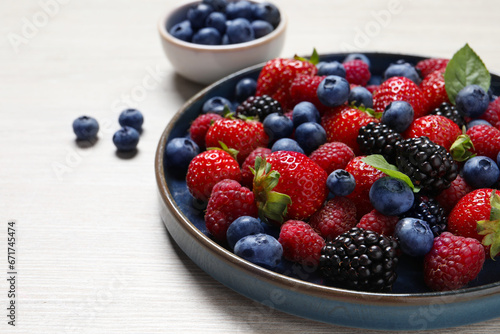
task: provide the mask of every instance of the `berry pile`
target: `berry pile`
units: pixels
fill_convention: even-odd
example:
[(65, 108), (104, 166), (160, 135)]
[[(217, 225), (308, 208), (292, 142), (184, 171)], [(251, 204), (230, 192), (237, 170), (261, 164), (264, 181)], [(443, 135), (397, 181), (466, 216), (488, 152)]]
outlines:
[[(362, 54), (350, 54), (343, 61), (321, 62), (315, 51), (310, 58), (274, 59), (267, 62), (256, 79), (245, 78), (238, 82), (231, 96), (217, 96), (207, 99), (189, 129), (189, 136), (171, 140), (165, 151), (165, 167), (185, 178), (188, 190), (195, 199), (207, 203), (204, 217), (207, 230), (213, 239), (248, 261), (279, 272), (281, 262), (289, 261), (322, 278), (325, 284), (349, 289), (369, 291), (390, 291), (397, 279), (398, 265), (408, 259), (423, 269), (421, 275), (430, 290), (442, 291), (463, 288), (477, 277), (488, 257), (494, 258), (500, 251), (500, 194), (496, 191), (500, 184), (500, 101), (489, 88), (491, 78), (480, 58), (466, 45), (450, 59), (426, 59), (414, 64), (401, 60), (389, 65), (383, 73), (371, 73), (369, 58)], [(177, 148), (171, 152), (170, 143), (179, 141)], [(457, 72), (470, 74), (458, 81)], [(474, 71), (463, 71), (469, 65)]]
[(244, 0), (240, 0), (232, 2), (225, 0), (204, 0), (200, 3), (195, 5), (187, 10), (186, 18), (169, 29), (169, 33), (173, 36), (181, 40), (197, 44), (212, 45), (224, 45), (248, 42), (262, 37), (272, 32), (279, 25), (281, 18), (280, 13), (276, 6), (268, 2), (262, 2), (254, 3)]

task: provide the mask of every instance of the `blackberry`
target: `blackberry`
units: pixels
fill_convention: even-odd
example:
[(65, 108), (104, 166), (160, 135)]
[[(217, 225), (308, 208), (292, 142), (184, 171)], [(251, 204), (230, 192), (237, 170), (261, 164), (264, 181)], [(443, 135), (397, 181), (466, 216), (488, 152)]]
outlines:
[(406, 139), (397, 144), (396, 151), (396, 167), (403, 173), (409, 176), (414, 185), (419, 187), (424, 191), (428, 193), (435, 194), (449, 187), (458, 174), (458, 165), (447, 150), (442, 146), (434, 143), (428, 137), (423, 136), (419, 137)]
[(251, 96), (249, 97), (237, 107), (236, 112), (237, 115), (252, 116), (257, 116), (261, 123), (270, 113), (283, 113), (280, 103), (276, 100), (267, 95), (260, 96)]
[(426, 221), (431, 229), (435, 237), (439, 236), (443, 232), (444, 232), (447, 226), (447, 216), (443, 207), (433, 198), (425, 196), (419, 195), (415, 197), (414, 203), (411, 209), (404, 213), (400, 218), (410, 217), (420, 219)]
[(337, 237), (333, 240), (326, 243), (322, 250), (320, 260), (320, 272), (326, 279), (339, 284), (344, 287), (356, 290), (367, 291), (390, 291), (397, 277), (396, 270), (398, 262), (398, 245), (396, 240), (391, 237), (384, 236), (372, 231), (355, 227)]
[(450, 104), (451, 103), (443, 102), (440, 106), (432, 111), (431, 114), (436, 115), (443, 116), (451, 120), (456, 123), (459, 127), (461, 129), (466, 123), (464, 114), (458, 110), (455, 106)]
[(371, 122), (360, 128), (359, 133), (357, 138), (357, 142), (362, 153), (367, 155), (374, 154), (382, 154), (386, 160), (391, 163), (395, 163), (395, 148), (397, 144), (403, 140), (402, 136), (387, 125), (382, 123)]

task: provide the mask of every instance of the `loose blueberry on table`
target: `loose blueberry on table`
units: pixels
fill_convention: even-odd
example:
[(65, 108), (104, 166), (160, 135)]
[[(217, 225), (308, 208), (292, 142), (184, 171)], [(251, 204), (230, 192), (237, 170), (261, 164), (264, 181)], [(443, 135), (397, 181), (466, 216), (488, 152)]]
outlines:
[[(500, 199), (499, 188), (500, 134), (500, 100), (488, 92), (491, 78), (480, 58), (466, 45), (449, 59), (429, 58), (413, 64), (403, 59), (379, 73), (370, 73), (370, 60), (365, 54), (349, 54), (340, 64), (329, 65), (314, 52), (311, 58), (273, 59), (264, 64), (256, 81), (249, 77), (239, 81), (231, 96), (219, 96), (206, 99), (189, 132), (192, 138), (203, 149), (197, 154), (194, 144), (184, 137), (170, 139), (164, 159), (166, 171), (173, 166), (186, 172), (186, 187), (195, 199), (209, 202), (204, 217), (209, 236), (242, 258), (271, 270), (278, 270), (280, 261), (290, 261), (320, 275), (324, 284), (349, 289), (371, 291), (390, 291), (397, 279), (397, 265), (410, 257), (422, 264), (421, 279), (432, 292), (464, 288), (476, 278), (488, 257), (497, 257), (500, 248), (499, 225)], [(227, 4), (216, 0), (202, 2), (215, 8), (225, 8), (228, 19), (235, 20), (236, 15), (249, 16), (249, 7), (243, 3)], [(274, 17), (272, 6), (258, 8), (259, 19)], [(468, 66), (474, 69), (462, 81), (455, 78)], [(330, 75), (331, 68), (346, 70), (344, 75)], [(465, 130), (465, 124), (480, 123)], [(458, 263), (451, 254), (461, 254)], [(230, 114), (228, 106), (236, 106)]]

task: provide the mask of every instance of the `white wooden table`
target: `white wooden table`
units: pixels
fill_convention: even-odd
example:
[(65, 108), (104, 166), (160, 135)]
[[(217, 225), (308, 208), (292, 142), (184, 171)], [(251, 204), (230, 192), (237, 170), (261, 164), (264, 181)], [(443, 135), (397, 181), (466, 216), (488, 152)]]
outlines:
[[(307, 320), (268, 309), (226, 288), (199, 269), (178, 248), (161, 222), (153, 167), (154, 155), (160, 135), (172, 116), (184, 102), (202, 88), (176, 75), (162, 52), (156, 27), (158, 17), (179, 2), (171, 0), (86, 0), (57, 0), (23, 1), (3, 0), (0, 6), (0, 333), (363, 333), (367, 332)], [(381, 51), (449, 57), (467, 42), (476, 50), (491, 71), (500, 72), (499, 19), (500, 1), (412, 1), (408, 0), (364, 1), (276, 0), (286, 11), (290, 20), (286, 44), (282, 55), (309, 54), (315, 46), (320, 53), (347, 51)], [(111, 138), (118, 125), (118, 113), (126, 107), (137, 107), (145, 114), (145, 124), (136, 155), (128, 159), (116, 155)], [(7, 325), (7, 224), (12, 219), (16, 224), (16, 328)], [(91, 148), (77, 147), (71, 127), (72, 121), (83, 113), (96, 117), (102, 125), (98, 142)], [(500, 319), (439, 332), (444, 333), (497, 333), (500, 329)]]

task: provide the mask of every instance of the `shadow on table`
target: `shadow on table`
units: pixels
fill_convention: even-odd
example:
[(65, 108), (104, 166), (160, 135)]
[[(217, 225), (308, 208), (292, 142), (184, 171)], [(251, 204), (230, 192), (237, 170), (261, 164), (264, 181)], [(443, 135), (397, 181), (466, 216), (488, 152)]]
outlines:
[(186, 79), (176, 73), (171, 76), (170, 80), (172, 81), (172, 85), (182, 97), (184, 101), (188, 100), (201, 90), (207, 86), (202, 85)]

